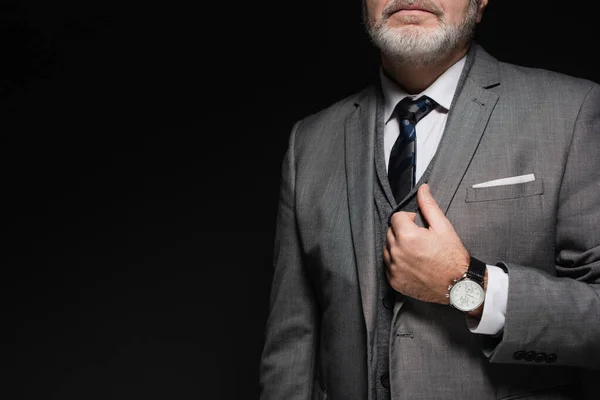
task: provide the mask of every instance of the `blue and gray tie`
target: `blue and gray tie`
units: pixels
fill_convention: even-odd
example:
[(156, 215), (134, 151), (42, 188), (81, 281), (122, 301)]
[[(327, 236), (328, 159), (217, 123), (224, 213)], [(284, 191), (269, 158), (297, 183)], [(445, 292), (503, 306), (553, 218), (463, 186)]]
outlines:
[(416, 124), (438, 105), (430, 98), (426, 96), (422, 96), (415, 100), (407, 97), (398, 103), (395, 109), (395, 114), (399, 123), (400, 133), (392, 148), (388, 168), (388, 178), (392, 191), (397, 203), (404, 199), (415, 184), (416, 148)]

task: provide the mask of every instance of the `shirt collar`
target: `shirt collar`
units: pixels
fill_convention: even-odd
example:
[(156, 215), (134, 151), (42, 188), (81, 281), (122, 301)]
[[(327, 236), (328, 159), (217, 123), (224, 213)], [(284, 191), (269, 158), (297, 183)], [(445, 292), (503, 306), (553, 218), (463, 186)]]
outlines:
[(419, 94), (412, 96), (407, 93), (397, 84), (385, 75), (382, 67), (380, 70), (380, 77), (385, 107), (384, 112), (385, 124), (389, 121), (397, 104), (404, 98), (409, 96), (416, 99), (425, 94), (432, 99), (439, 105), (448, 111), (455, 93), (466, 59), (466, 55), (449, 68), (440, 76), (429, 87)]

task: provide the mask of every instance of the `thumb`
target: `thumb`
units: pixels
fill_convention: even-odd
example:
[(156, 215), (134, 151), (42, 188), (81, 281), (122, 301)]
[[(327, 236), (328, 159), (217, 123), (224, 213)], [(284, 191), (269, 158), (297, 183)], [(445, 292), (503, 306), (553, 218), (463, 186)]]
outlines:
[(451, 223), (446, 217), (431, 194), (428, 184), (424, 184), (419, 187), (417, 194), (417, 198), (419, 207), (423, 216), (429, 225), (431, 229), (438, 231), (454, 230)]

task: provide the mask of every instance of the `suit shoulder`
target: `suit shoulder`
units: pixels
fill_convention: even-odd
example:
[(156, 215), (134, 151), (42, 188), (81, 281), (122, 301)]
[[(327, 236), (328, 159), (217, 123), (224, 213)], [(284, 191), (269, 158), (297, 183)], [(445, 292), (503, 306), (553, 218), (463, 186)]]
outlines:
[(504, 62), (499, 62), (499, 68), (503, 84), (507, 84), (507, 89), (514, 91), (528, 92), (546, 97), (551, 97), (564, 98), (569, 97), (573, 100), (578, 99), (582, 100), (593, 88), (596, 92), (600, 87), (597, 83), (590, 80), (573, 76), (563, 73), (546, 69), (521, 66)]
[(356, 104), (366, 97), (375, 96), (375, 86), (369, 86), (361, 90), (335, 102), (327, 107), (307, 116), (296, 122), (297, 134), (301, 138), (306, 140), (319, 136), (330, 136), (343, 129), (346, 120), (356, 108)]
[(345, 128), (346, 122), (356, 111), (359, 104), (371, 103), (377, 94), (374, 84), (358, 92), (348, 96), (324, 108), (297, 121), (293, 128), (290, 144), (297, 160), (306, 160), (311, 169), (321, 161), (343, 156), (339, 151), (344, 148)]

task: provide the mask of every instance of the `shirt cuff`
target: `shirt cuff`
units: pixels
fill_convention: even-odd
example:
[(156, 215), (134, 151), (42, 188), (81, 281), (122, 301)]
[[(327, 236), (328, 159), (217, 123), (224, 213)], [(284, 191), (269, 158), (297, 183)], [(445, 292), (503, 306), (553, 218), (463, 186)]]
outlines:
[(503, 270), (497, 266), (487, 265), (487, 273), (488, 277), (483, 311), (480, 320), (467, 316), (467, 325), (471, 332), (478, 334), (495, 335), (504, 328), (507, 305), (508, 291), (508, 274)]

